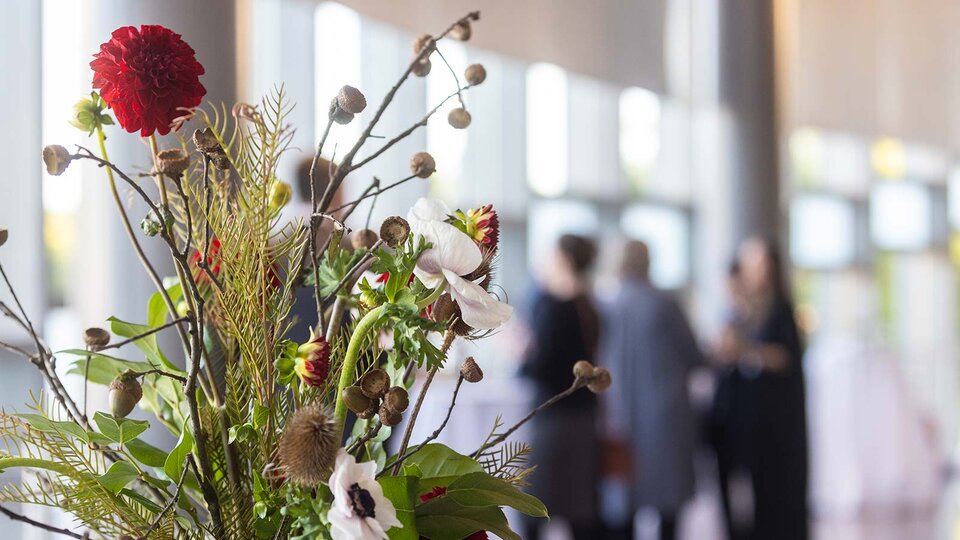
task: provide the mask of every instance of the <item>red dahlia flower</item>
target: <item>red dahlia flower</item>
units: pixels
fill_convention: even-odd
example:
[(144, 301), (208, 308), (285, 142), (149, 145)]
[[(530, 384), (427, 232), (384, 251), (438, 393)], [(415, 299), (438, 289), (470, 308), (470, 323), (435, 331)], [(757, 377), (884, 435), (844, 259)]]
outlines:
[[(206, 263), (207, 267), (214, 276), (219, 276), (220, 271), (221, 259), (220, 253), (221, 247), (221, 242), (216, 238), (212, 238), (207, 251)], [(193, 272), (195, 278), (200, 285), (209, 282), (209, 276), (198, 266), (203, 257), (198, 249), (192, 253), (188, 263)]]
[(310, 340), (298, 347), (295, 362), (294, 370), (305, 384), (315, 387), (322, 387), (329, 374), (331, 349), (329, 344), (322, 335), (314, 335), (311, 330)]
[(497, 249), (499, 241), (499, 220), (498, 215), (492, 204), (489, 204), (478, 208), (470, 209), (466, 212), (457, 210), (453, 217), (454, 219), (452, 224), (461, 230), (477, 243), (485, 255), (494, 253)]
[(102, 98), (114, 112), (120, 125), (130, 133), (138, 131), (145, 137), (157, 132), (162, 135), (167, 134), (174, 119), (184, 114), (181, 108), (197, 107), (206, 92), (198, 77), (204, 73), (204, 67), (195, 59), (195, 51), (176, 33), (160, 25), (143, 25), (138, 29), (132, 26), (122, 27), (113, 32), (110, 40), (102, 44), (90, 65), (94, 72), (93, 87), (99, 90)]
[[(447, 488), (442, 486), (436, 486), (433, 490), (419, 497), (422, 502), (426, 502), (432, 499), (445, 495), (447, 491)], [(478, 531), (466, 537), (464, 540), (489, 540), (486, 531)], [(421, 535), (420, 540), (430, 540), (422, 536)]]

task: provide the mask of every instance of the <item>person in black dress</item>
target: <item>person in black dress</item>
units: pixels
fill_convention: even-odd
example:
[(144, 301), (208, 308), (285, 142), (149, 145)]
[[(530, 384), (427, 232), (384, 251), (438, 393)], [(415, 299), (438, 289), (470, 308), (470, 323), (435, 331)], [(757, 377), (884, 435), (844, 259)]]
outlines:
[[(532, 335), (531, 345), (520, 373), (534, 384), (533, 404), (539, 404), (568, 388), (573, 380), (572, 367), (579, 359), (594, 362), (599, 332), (599, 316), (589, 293), (588, 274), (596, 255), (594, 242), (580, 236), (564, 235), (559, 240), (552, 259), (533, 296), (529, 323)], [(531, 479), (530, 492), (544, 502), (553, 517), (559, 517), (571, 525), (576, 540), (591, 540), (599, 537), (597, 530), (598, 516), (597, 503), (599, 448), (597, 429), (597, 400), (594, 394), (581, 390), (536, 416), (532, 422), (532, 454), (530, 464), (537, 467)], [(526, 540), (535, 540), (539, 537), (542, 520), (528, 520)]]
[(722, 484), (725, 467), (743, 467), (749, 479), (753, 498), (752, 518), (749, 523), (731, 523), (732, 538), (755, 540), (805, 540), (809, 537), (808, 512), (808, 465), (804, 378), (802, 364), (802, 345), (784, 275), (780, 255), (775, 245), (767, 240), (753, 238), (744, 242), (739, 252), (739, 282), (743, 296), (740, 312), (723, 336), (715, 354), (720, 362), (736, 368), (737, 375), (720, 387), (717, 404), (726, 408), (722, 422), (715, 432), (721, 444), (719, 453)]

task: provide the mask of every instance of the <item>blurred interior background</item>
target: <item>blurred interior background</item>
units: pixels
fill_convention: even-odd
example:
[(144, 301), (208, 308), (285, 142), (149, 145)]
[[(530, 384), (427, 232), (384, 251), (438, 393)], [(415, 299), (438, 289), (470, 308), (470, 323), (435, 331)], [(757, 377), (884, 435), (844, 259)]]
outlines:
[[(470, 42), (443, 43), (440, 50), (457, 70), (478, 61), (487, 67), (488, 79), (466, 97), (474, 120), (468, 131), (453, 131), (439, 118), (375, 162), (368, 172), (389, 181), (406, 175), (408, 155), (427, 149), (438, 161), (438, 174), (378, 201), (372, 219), (404, 213), (418, 197), (429, 194), (462, 209), (492, 203), (499, 213), (503, 253), (497, 279), (512, 302), (522, 307), (534, 272), (542, 267), (557, 237), (569, 232), (592, 236), (602, 247), (595, 283), (599, 293), (610, 284), (609, 248), (622, 238), (642, 239), (650, 246), (653, 284), (679, 297), (703, 346), (715, 339), (724, 320), (726, 268), (740, 240), (757, 233), (779, 240), (786, 251), (797, 316), (805, 338), (813, 537), (822, 539), (953, 538), (960, 534), (960, 519), (950, 480), (960, 425), (960, 344), (958, 340), (960, 241), (960, 59), (960, 4), (949, 0), (915, 3), (890, 0), (610, 0), (448, 1), (303, 0), (12, 0), (0, 18), (0, 96), (4, 119), (0, 222), (12, 235), (0, 255), (21, 296), (55, 350), (75, 346), (84, 327), (101, 324), (109, 314), (132, 322), (143, 318), (151, 287), (121, 231), (100, 170), (74, 165), (60, 178), (43, 175), (39, 149), (45, 144), (93, 144), (67, 123), (73, 104), (90, 90), (89, 59), (114, 28), (128, 24), (162, 24), (185, 36), (208, 71), (201, 79), (212, 102), (257, 101), (279, 84), (296, 107), (288, 119), (298, 130), (278, 176), (294, 183), (298, 163), (311, 154), (326, 121), (328, 101), (343, 83), (358, 87), (376, 104), (409, 60), (411, 40), (422, 31), (437, 31), (470, 10), (482, 10)], [(464, 390), (460, 419), (443, 434), (446, 443), (467, 448), (487, 432), (499, 410), (509, 419), (523, 414), (529, 393), (517, 375), (524, 345), (524, 318), (520, 316), (490, 339), (461, 346), (454, 354), (475, 356), (495, 383)], [(449, 73), (436, 61), (432, 75), (405, 85), (381, 129), (386, 136), (414, 123), (455, 87)], [(709, 466), (698, 467), (698, 494), (682, 512), (681, 538), (723, 538), (721, 519)], [(42, 386), (32, 365), (0, 353), (0, 407), (17, 408)], [(134, 137), (110, 140), (112, 157), (123, 166), (144, 172), (146, 150)], [(333, 132), (332, 143), (355, 138), (371, 108), (358, 121)], [(604, 512), (622, 512), (613, 487), (605, 491)], [(709, 402), (710, 382), (692, 384), (695, 402)], [(18, 538), (18, 526), (0, 518), (4, 538)], [(14, 342), (23, 338), (0, 324), (0, 340)], [(358, 193), (370, 178), (354, 178), (344, 189)], [(131, 216), (146, 213), (131, 197)], [(551, 535), (565, 537), (559, 521)]]

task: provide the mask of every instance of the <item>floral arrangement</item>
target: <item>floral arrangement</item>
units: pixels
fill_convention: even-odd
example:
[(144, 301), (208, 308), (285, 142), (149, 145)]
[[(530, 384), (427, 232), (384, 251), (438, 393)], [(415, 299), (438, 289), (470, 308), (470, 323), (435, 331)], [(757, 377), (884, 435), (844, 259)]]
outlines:
[[(291, 197), (291, 186), (276, 177), (277, 164), (292, 139), (282, 87), (256, 105), (201, 108), (203, 67), (179, 35), (161, 25), (118, 28), (91, 61), (94, 92), (77, 104), (73, 124), (97, 139), (98, 151), (52, 145), (42, 149), (47, 172), (60, 176), (73, 162), (91, 162), (102, 168), (130, 243), (156, 288), (142, 323), (109, 318), (109, 329), (87, 328), (82, 347), (53, 353), (38, 333), (0, 265), (12, 302), (0, 302), (0, 314), (28, 335), (31, 347), (0, 342), (0, 346), (37, 366), (48, 387), (24, 413), (0, 412), (0, 470), (29, 469), (23, 484), (0, 487), (0, 501), (60, 507), (76, 518), (76, 527), (61, 529), (0, 507), (6, 516), (73, 538), (183, 538), (481, 539), (490, 532), (504, 539), (518, 539), (505, 518), (503, 507), (545, 519), (543, 503), (518, 489), (531, 472), (524, 462), (530, 448), (508, 438), (542, 409), (585, 387), (598, 393), (610, 385), (610, 373), (581, 361), (571, 376), (571, 386), (507, 429), (498, 420), (483, 445), (463, 454), (435, 441), (448, 423), (461, 386), (483, 380), (479, 361), (463, 359), (444, 420), (427, 439), (413, 444), (410, 437), (429, 388), (455, 339), (481, 339), (511, 317), (511, 307), (489, 292), (500, 237), (497, 213), (491, 206), (452, 211), (439, 201), (421, 198), (406, 216), (385, 219), (377, 232), (366, 226), (353, 232), (346, 224), (361, 200), (380, 197), (411, 179), (431, 177), (437, 165), (426, 151), (413, 155), (407, 177), (383, 186), (377, 178), (353, 202), (332, 207), (344, 180), (429, 121), (443, 102), (394, 138), (382, 141), (371, 134), (399, 88), (413, 77), (426, 77), (435, 58), (447, 65), (457, 89), (446, 98), (461, 102), (447, 117), (452, 128), (464, 129), (472, 122), (462, 95), (487, 77), (482, 65), (467, 67), (462, 81), (437, 48), (442, 39), (468, 40), (479, 14), (470, 13), (436, 36), (423, 35), (414, 42), (412, 59), (369, 120), (358, 140), (335, 162), (321, 158), (328, 133), (367, 110), (367, 99), (358, 89), (345, 85), (330, 103), (329, 118), (310, 169), (312, 213), (306, 218), (283, 223), (280, 211)], [(120, 127), (149, 141), (151, 172), (131, 176), (109, 160), (105, 133), (115, 120)], [(311, 287), (317, 322), (305, 344), (289, 340), (297, 288)], [(127, 417), (139, 405), (178, 440), (172, 448), (159, 448), (140, 438), (152, 423)], [(163, 278), (142, 249), (145, 242), (162, 242), (170, 253), (176, 275)], [(69, 375), (83, 378), (84, 400), (71, 396), (55, 370), (58, 358), (73, 359)], [(117, 186), (128, 188), (151, 208), (136, 230)], [(104, 385), (110, 411), (87, 411), (87, 384)], [(180, 351), (163, 351), (156, 337), (162, 332), (177, 333)], [(384, 443), (405, 419), (396, 454), (388, 454)], [(176, 147), (161, 149), (155, 135), (177, 133)], [(418, 374), (426, 373), (414, 404), (408, 395)], [(314, 188), (322, 174), (329, 176), (324, 192)], [(195, 126), (190, 140), (181, 135), (188, 124)], [(359, 158), (365, 143), (380, 145)], [(9, 233), (0, 228), (0, 246)]]

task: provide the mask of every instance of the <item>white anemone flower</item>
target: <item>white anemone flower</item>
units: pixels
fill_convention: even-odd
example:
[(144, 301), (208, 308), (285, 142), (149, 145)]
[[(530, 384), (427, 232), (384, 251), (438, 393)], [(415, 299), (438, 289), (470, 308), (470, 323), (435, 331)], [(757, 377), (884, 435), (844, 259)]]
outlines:
[(395, 509), (391, 501), (384, 496), (381, 486), (376, 480), (376, 465), (373, 461), (358, 463), (354, 457), (341, 448), (338, 453), (334, 469), (329, 481), (329, 487), (334, 497), (332, 506), (328, 513), (328, 519), (331, 525), (331, 533), (333, 540), (381, 540), (389, 538), (386, 531), (394, 527), (401, 527), (402, 523), (397, 518)]
[(423, 284), (430, 288), (444, 287), (460, 307), (463, 322), (476, 329), (493, 329), (510, 319), (513, 307), (498, 300), (478, 284), (482, 279), (473, 282), (461, 277), (470, 274), (481, 265), (483, 258), (480, 248), (468, 235), (445, 221), (451, 212), (443, 202), (432, 199), (420, 198), (410, 211), (407, 218), (413, 233), (424, 237), (433, 246), (421, 254), (414, 272)]

